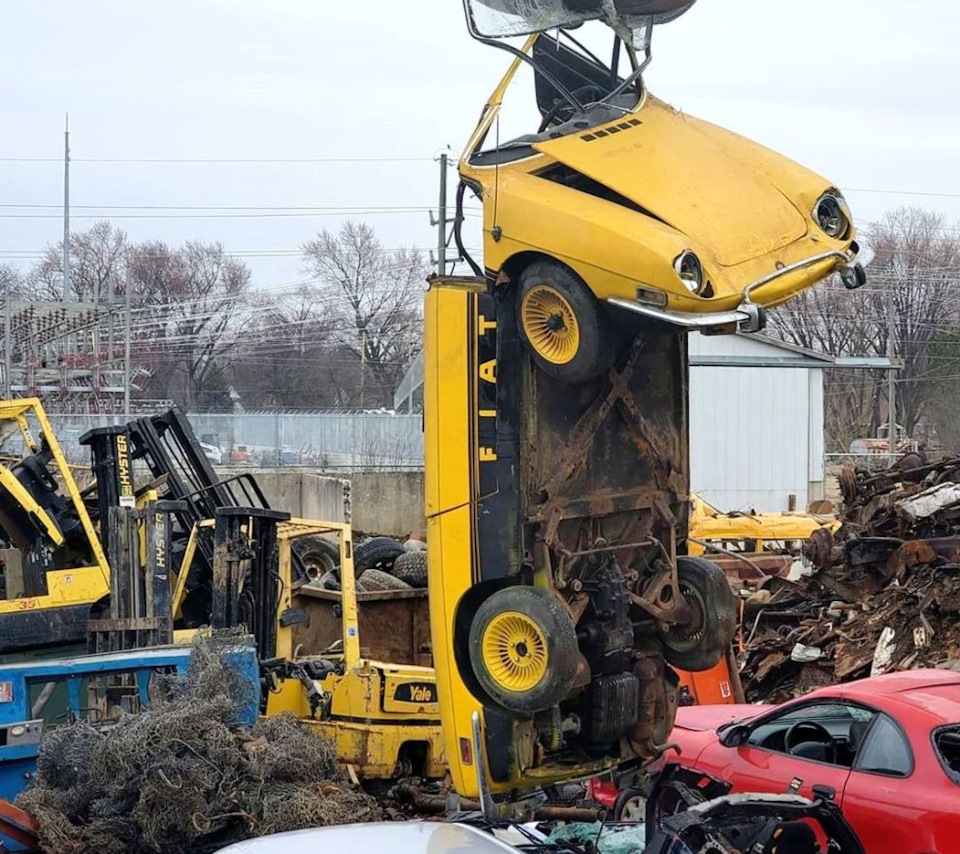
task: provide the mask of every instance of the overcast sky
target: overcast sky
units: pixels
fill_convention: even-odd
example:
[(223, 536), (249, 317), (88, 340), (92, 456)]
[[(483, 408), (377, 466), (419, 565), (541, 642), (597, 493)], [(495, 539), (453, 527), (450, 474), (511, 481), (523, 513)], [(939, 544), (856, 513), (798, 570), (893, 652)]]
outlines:
[[(307, 216), (291, 207), (381, 209), (364, 217), (376, 226), (386, 246), (431, 246), (436, 242), (425, 211), (408, 210), (437, 204), (437, 168), (431, 158), (447, 144), (458, 151), (475, 124), (481, 106), (509, 61), (505, 54), (472, 42), (466, 33), (460, 0), (4, 0), (0, 59), (0, 259), (28, 266), (32, 256), (63, 233), (57, 207), (62, 201), (62, 130), (65, 111), (71, 114), (73, 229), (109, 217), (134, 239), (215, 240), (247, 258), (259, 287), (288, 287), (302, 278), (296, 251), (317, 229), (338, 227), (344, 216)], [(657, 95), (679, 107), (767, 144), (831, 178), (847, 193), (858, 222), (871, 221), (899, 204), (934, 208), (960, 223), (960, 3), (950, 0), (701, 0), (688, 15), (656, 32), (648, 85)], [(328, 159), (323, 162), (122, 163), (122, 159), (192, 159), (207, 160)], [(339, 158), (396, 158), (387, 162), (328, 162)], [(26, 162), (21, 158), (53, 158), (52, 162)]]

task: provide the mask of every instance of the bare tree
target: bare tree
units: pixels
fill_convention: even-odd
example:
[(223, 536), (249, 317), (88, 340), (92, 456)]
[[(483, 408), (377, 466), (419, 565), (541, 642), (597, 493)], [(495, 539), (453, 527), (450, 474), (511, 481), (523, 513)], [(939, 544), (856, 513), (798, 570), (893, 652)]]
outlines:
[[(849, 355), (878, 355), (885, 346), (885, 338), (878, 338), (878, 319), (872, 286), (852, 293), (834, 278), (801, 295), (770, 314), (770, 332), (783, 340), (812, 351), (836, 356)], [(831, 370), (825, 376), (825, 429), (828, 449), (846, 450), (852, 440), (859, 437), (875, 435), (879, 425), (879, 401), (884, 375), (881, 371)]]
[(344, 406), (342, 391), (352, 385), (342, 376), (340, 360), (334, 350), (336, 342), (330, 331), (331, 321), (328, 303), (321, 299), (313, 286), (302, 286), (293, 292), (278, 294), (262, 293), (254, 303), (255, 312), (246, 328), (242, 349), (237, 352), (231, 371), (233, 383), (246, 407), (323, 408)]
[(165, 383), (168, 395), (188, 407), (196, 407), (211, 389), (209, 381), (227, 366), (231, 352), (240, 344), (240, 329), (249, 317), (245, 300), (250, 280), (250, 271), (242, 262), (227, 255), (220, 244), (189, 242), (179, 249), (172, 249), (162, 242), (149, 242), (135, 247), (131, 253), (132, 287), (131, 301), (137, 306), (135, 353), (144, 355), (159, 383)]
[(23, 295), (25, 284), (19, 271), (11, 265), (7, 264), (0, 264), (0, 299), (13, 298), (17, 298)]
[[(70, 243), (71, 277), (72, 298), (76, 300), (108, 300), (114, 298), (117, 285), (122, 279), (128, 241), (126, 233), (107, 221), (99, 221), (88, 230), (71, 234)], [(56, 300), (63, 299), (63, 240), (54, 245), (48, 245), (41, 258), (30, 272), (29, 281), (31, 289), (38, 298)]]
[[(960, 238), (945, 227), (942, 216), (922, 210), (904, 208), (893, 211), (868, 229), (863, 239), (873, 247), (877, 256), (868, 273), (868, 285), (852, 294), (834, 280), (812, 289), (771, 314), (771, 330), (783, 340), (830, 355), (886, 355), (889, 335), (888, 317), (891, 306), (895, 314), (894, 349), (903, 366), (897, 376), (897, 421), (912, 433), (932, 392), (926, 378), (930, 371), (931, 348), (939, 330), (955, 321), (958, 313), (951, 299), (960, 278)], [(855, 437), (873, 435), (886, 417), (881, 417), (881, 403), (886, 407), (886, 374), (879, 371), (833, 371), (828, 373), (826, 389), (826, 423), (829, 446), (844, 450)]]
[(369, 224), (346, 222), (336, 235), (324, 230), (303, 246), (304, 266), (317, 287), (318, 297), (328, 303), (332, 322), (331, 331), (341, 345), (358, 358), (361, 371), (354, 401), (360, 406), (391, 406), (393, 391), (408, 364), (421, 347), (422, 337), (421, 311), (423, 284), (428, 268), (421, 253), (411, 250), (386, 251)]
[(897, 418), (910, 436), (923, 412), (929, 385), (924, 380), (937, 373), (930, 359), (932, 346), (940, 330), (956, 322), (958, 315), (955, 300), (960, 282), (960, 235), (947, 229), (942, 215), (915, 209), (901, 209), (891, 213), (871, 229), (869, 239), (878, 256), (871, 270), (872, 277), (891, 296), (895, 315), (895, 351), (904, 365), (897, 378)]

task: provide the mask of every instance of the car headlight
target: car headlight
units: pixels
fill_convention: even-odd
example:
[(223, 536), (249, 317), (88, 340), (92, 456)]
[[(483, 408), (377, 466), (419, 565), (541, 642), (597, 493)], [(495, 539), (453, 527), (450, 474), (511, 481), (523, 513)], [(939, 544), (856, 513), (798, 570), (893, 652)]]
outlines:
[(813, 212), (813, 217), (825, 234), (834, 239), (841, 239), (848, 233), (851, 222), (851, 218), (848, 206), (842, 195), (836, 191), (831, 191), (823, 195), (818, 201)]
[(698, 257), (691, 250), (686, 250), (674, 261), (674, 269), (688, 291), (694, 294), (700, 294), (704, 284), (704, 278), (702, 265)]

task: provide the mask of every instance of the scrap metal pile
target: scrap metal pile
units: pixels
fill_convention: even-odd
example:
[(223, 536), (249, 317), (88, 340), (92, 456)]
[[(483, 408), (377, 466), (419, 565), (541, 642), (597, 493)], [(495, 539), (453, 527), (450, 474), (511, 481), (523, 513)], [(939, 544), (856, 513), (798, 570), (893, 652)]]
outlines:
[(376, 802), (341, 778), (332, 746), (311, 733), (293, 717), (268, 717), (249, 730), (234, 725), (237, 709), (249, 704), (250, 688), (231, 669), (220, 650), (210, 641), (196, 645), (187, 676), (166, 678), (150, 708), (97, 727), (83, 721), (51, 731), (43, 741), (34, 784), (16, 802), (37, 821), (42, 850), (48, 854), (95, 852), (99, 854), (200, 854), (261, 834), (381, 818)]
[(816, 531), (803, 550), (814, 572), (795, 582), (777, 578), (765, 579), (745, 602), (741, 674), (748, 701), (780, 702), (817, 687), (898, 670), (920, 667), (960, 668), (960, 457), (927, 465), (918, 454), (908, 454), (889, 470), (878, 473), (847, 465), (839, 478), (844, 501), (843, 525), (834, 536), (826, 529)]

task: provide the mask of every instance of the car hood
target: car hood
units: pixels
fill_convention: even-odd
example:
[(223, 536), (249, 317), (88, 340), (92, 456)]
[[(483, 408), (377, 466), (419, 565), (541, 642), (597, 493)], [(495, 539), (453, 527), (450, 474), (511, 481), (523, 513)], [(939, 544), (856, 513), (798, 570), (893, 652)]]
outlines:
[(782, 182), (777, 182), (769, 166), (781, 163), (785, 172), (794, 173), (797, 164), (765, 150), (764, 165), (759, 167), (755, 143), (676, 110), (651, 95), (638, 113), (623, 116), (623, 120), (564, 137), (535, 143), (533, 147), (621, 195), (671, 227), (695, 239), (722, 266), (734, 266), (768, 254), (790, 244), (807, 234), (806, 218), (781, 189)]
[(734, 721), (745, 721), (773, 708), (771, 705), (731, 704), (724, 705), (709, 705), (681, 707), (677, 712), (676, 719), (676, 726), (685, 729), (696, 731), (702, 731), (715, 730), (724, 724)]

